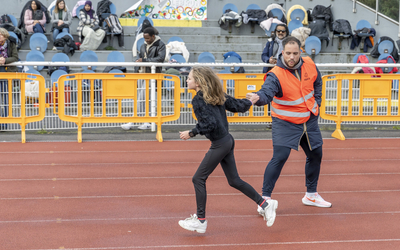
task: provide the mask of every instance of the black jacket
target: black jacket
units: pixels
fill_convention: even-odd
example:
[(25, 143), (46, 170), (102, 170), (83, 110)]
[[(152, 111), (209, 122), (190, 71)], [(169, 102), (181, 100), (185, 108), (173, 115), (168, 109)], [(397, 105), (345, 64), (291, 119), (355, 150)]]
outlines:
[[(140, 47), (139, 58), (142, 58), (142, 62), (152, 62), (163, 63), (165, 59), (166, 53), (166, 48), (164, 43), (163, 43), (160, 39), (153, 43), (153, 44), (148, 50), (148, 52), (146, 52), (146, 48), (147, 44), (145, 43)], [(162, 69), (162, 67), (157, 67), (156, 69), (156, 73), (161, 73)], [(146, 73), (151, 73), (151, 67), (146, 67)]]
[[(6, 58), (5, 64), (8, 64), (19, 61), (18, 53), (17, 49), (17, 45), (12, 40), (11, 42), (9, 38), (7, 41), (7, 46), (8, 46), (7, 50), (8, 58)], [(9, 72), (17, 72), (17, 67), (15, 66), (6, 66), (6, 71)]]
[(69, 35), (66, 35), (61, 38), (56, 39), (54, 42), (54, 46), (57, 47), (63, 47), (63, 53), (67, 54), (70, 52), (72, 56), (78, 48), (77, 47), (74, 41)]
[(194, 112), (198, 121), (195, 128), (191, 130), (194, 135), (200, 134), (205, 136), (212, 141), (220, 139), (224, 137), (229, 134), (229, 128), (226, 114), (226, 110), (233, 112), (245, 112), (249, 110), (252, 105), (251, 101), (244, 99), (236, 99), (226, 94), (226, 102), (222, 105), (216, 105), (206, 104), (203, 98), (203, 92), (200, 90), (193, 99), (192, 102)]

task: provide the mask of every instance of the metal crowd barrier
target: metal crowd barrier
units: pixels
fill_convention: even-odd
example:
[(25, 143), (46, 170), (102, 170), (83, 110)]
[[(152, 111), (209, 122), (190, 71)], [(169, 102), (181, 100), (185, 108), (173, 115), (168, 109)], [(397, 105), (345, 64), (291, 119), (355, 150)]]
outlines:
[(372, 121), (400, 121), (399, 104), (399, 84), (400, 75), (394, 74), (336, 74), (334, 75), (327, 75), (322, 77), (323, 83), (323, 96), (320, 111), (321, 118), (336, 122), (336, 129), (332, 135), (332, 137), (342, 140), (346, 140), (341, 130), (341, 122)]
[[(161, 126), (165, 122), (177, 120), (180, 115), (180, 98), (181, 90), (179, 77), (171, 75), (159, 74), (137, 74), (83, 73), (77, 74), (63, 75), (58, 80), (58, 115), (61, 120), (76, 123), (78, 127), (78, 142), (82, 142), (82, 125), (85, 123), (103, 123), (142, 122), (155, 123), (157, 127), (156, 137), (158, 141), (163, 142)], [(154, 90), (150, 96), (150, 89)], [(162, 92), (169, 92), (168, 96)]]
[(21, 139), (22, 143), (26, 143), (25, 126), (29, 123), (43, 120), (45, 116), (45, 107), (46, 109), (45, 98), (46, 93), (45, 84), (45, 80), (42, 76), (25, 73), (16, 73), (0, 73), (0, 108), (1, 112), (0, 123), (3, 128), (12, 123), (18, 123), (21, 127)]

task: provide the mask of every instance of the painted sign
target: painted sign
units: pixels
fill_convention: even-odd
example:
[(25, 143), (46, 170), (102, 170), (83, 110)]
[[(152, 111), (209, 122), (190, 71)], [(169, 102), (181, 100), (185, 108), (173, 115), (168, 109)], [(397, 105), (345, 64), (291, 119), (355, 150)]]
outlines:
[(153, 19), (161, 19), (184, 20), (207, 20), (207, 0), (140, 0), (122, 14), (120, 18), (139, 18), (143, 16), (149, 17)]

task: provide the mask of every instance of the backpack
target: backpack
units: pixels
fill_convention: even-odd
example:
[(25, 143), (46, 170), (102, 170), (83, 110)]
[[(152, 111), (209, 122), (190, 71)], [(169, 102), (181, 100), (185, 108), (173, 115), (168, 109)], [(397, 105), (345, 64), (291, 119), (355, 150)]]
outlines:
[(123, 33), (123, 30), (119, 20), (117, 16), (113, 14), (110, 14), (109, 17), (106, 18), (105, 21), (108, 27), (109, 31), (115, 34), (119, 34)]
[(331, 5), (330, 5), (327, 7), (320, 5), (316, 5), (313, 9), (311, 13), (312, 19), (314, 21), (318, 19), (324, 20), (328, 26), (331, 32), (333, 30), (333, 26), (332, 28), (333, 22), (333, 17), (331, 9)]
[[(396, 67), (392, 67), (392, 70), (389, 72), (382, 72), (384, 71), (380, 68), (382, 67), (375, 67), (376, 73), (394, 73), (398, 72), (398, 69)], [(393, 62), (395, 62), (394, 58), (390, 55), (385, 58), (378, 61), (377, 63), (380, 63), (387, 64), (388, 62), (389, 57), (392, 61)], [(389, 66), (388, 68), (390, 68)]]
[[(362, 54), (364, 55), (360, 55), (357, 60), (357, 63), (369, 63), (369, 60), (366, 55)], [(367, 74), (373, 74), (375, 73), (371, 68), (367, 67), (362, 67), (363, 72)]]
[(10, 17), (6, 14), (5, 14), (1, 16), (0, 19), (0, 24), (11, 24), (12, 26), (12, 22)]
[(374, 44), (374, 46), (370, 53), (371, 56), (375, 58), (378, 58), (380, 55), (378, 48), (379, 44), (383, 41), (388, 40), (393, 43), (393, 50), (391, 54), (390, 55), (394, 58), (395, 62), (398, 62), (399, 60), (398, 49), (397, 51), (396, 45), (392, 38), (386, 36), (382, 36), (381, 38), (380, 36), (379, 42)]
[[(348, 20), (342, 19), (338, 19), (334, 21), (332, 26), (333, 30), (332, 37), (332, 46), (333, 44), (333, 39), (335, 35), (339, 37), (341, 39), (345, 38), (346, 39), (352, 38), (352, 31), (351, 26)], [(348, 41), (349, 43), (349, 40)]]

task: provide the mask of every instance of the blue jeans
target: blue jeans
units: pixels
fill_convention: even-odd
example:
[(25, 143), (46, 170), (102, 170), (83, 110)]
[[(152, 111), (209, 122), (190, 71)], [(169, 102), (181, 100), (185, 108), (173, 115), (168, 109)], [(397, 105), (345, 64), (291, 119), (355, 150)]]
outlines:
[[(8, 81), (6, 80), (0, 80), (0, 116), (3, 117), (8, 117)], [(7, 124), (0, 124), (0, 129), (4, 130), (5, 129), (7, 128)], [(1, 67), (0, 68), (0, 72), (6, 72), (3, 66)]]
[(33, 29), (34, 33), (44, 33), (44, 30), (40, 23), (37, 23), (37, 24), (33, 26)]
[(69, 28), (63, 28), (61, 32), (57, 29), (55, 28), (53, 31), (53, 43), (55, 42), (56, 38), (59, 33), (64, 32), (69, 33)]

